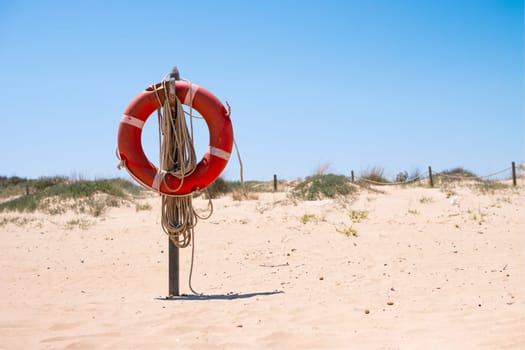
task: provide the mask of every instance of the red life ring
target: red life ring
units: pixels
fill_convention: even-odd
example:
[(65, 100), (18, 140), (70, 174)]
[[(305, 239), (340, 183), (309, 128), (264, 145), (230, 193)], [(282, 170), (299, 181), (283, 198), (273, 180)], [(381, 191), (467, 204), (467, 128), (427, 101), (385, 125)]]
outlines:
[[(143, 125), (151, 114), (162, 106), (167, 93), (158, 93), (163, 90), (161, 82), (148, 88), (135, 97), (125, 110), (118, 129), (118, 147), (117, 151), (121, 164), (125, 166), (131, 176), (145, 187), (167, 195), (185, 195), (203, 189), (212, 183), (222, 172), (227, 164), (232, 150), (233, 140), (233, 132), (229, 113), (222, 104), (214, 95), (204, 88), (186, 81), (175, 81), (175, 87), (176, 95), (183, 104), (190, 106), (199, 112), (206, 121), (209, 131), (209, 149), (197, 165), (193, 173), (182, 180), (161, 170), (149, 161), (144, 152), (141, 141)], [(160, 106), (156, 94), (156, 90), (161, 100)]]

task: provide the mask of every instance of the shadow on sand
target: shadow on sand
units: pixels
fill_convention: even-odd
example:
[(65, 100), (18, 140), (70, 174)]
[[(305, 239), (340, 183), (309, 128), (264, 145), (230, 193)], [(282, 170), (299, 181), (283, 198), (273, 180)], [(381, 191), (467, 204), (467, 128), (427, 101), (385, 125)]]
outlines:
[(267, 296), (284, 293), (283, 291), (275, 291), (271, 292), (259, 292), (239, 294), (235, 293), (229, 294), (207, 295), (206, 294), (188, 295), (182, 294), (184, 295), (176, 296), (158, 297), (154, 300), (169, 301), (186, 300), (190, 301), (211, 300), (229, 300), (244, 299), (251, 298), (259, 296)]

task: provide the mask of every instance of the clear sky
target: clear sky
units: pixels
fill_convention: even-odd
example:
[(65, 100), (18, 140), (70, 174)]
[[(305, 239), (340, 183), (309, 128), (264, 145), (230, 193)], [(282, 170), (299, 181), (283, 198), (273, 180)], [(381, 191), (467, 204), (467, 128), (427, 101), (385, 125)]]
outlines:
[[(525, 160), (524, 89), (524, 1), (413, 0), (223, 1), (44, 1), (0, 0), (0, 175), (32, 177), (61, 175), (91, 178), (127, 176), (125, 170), (117, 171), (115, 153), (118, 125), (124, 109), (141, 90), (158, 81), (176, 64), (184, 77), (214, 93), (221, 100), (231, 103), (234, 131), (243, 159), (245, 179), (270, 180), (274, 174), (287, 179), (307, 177), (326, 164), (337, 174), (358, 173), (373, 166), (383, 167), (390, 178), (402, 171), (426, 170), (429, 164), (437, 171), (460, 166), (482, 175), (508, 167), (512, 161), (521, 162)], [(156, 164), (157, 131), (156, 118), (150, 118), (144, 132), (144, 148)], [(207, 129), (201, 120), (196, 131), (198, 159), (207, 145)], [(229, 181), (239, 179), (237, 159), (234, 154), (224, 174)]]

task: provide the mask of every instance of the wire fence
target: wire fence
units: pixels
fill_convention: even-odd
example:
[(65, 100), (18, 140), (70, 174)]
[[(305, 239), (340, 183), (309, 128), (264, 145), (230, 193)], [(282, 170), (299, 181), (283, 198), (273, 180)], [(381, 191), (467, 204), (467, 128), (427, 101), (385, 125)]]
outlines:
[[(523, 176), (525, 172), (525, 163), (520, 164), (518, 167), (514, 161), (513, 161), (509, 167), (500, 170), (492, 173), (480, 176), (475, 175), (461, 168), (458, 168), (454, 170), (447, 170), (439, 172), (433, 172), (431, 166), (425, 171), (402, 181), (396, 181), (390, 182), (384, 179), (380, 181), (372, 180), (368, 175), (356, 177), (353, 170), (351, 172), (350, 181), (353, 183), (363, 183), (371, 185), (384, 186), (396, 186), (412, 184), (421, 181), (428, 180), (430, 187), (434, 187), (434, 180), (450, 180), (466, 180), (483, 181), (502, 180), (501, 174), (507, 174), (503, 179), (512, 179), (513, 186), (517, 186), (517, 178)], [(273, 183), (274, 191), (277, 191), (277, 175), (273, 175)], [(378, 176), (377, 177), (382, 178), (382, 176)]]
[[(523, 164), (518, 167), (517, 168), (515, 162), (512, 162), (510, 167), (485, 175), (479, 176), (473, 174), (469, 174), (462, 169), (458, 169), (457, 174), (453, 171), (449, 171), (433, 172), (431, 166), (429, 166), (427, 171), (417, 174), (417, 175), (402, 181), (395, 181), (391, 182), (385, 181), (378, 181), (372, 180), (364, 176), (355, 179), (353, 170), (352, 173), (352, 182), (361, 182), (381, 186), (388, 186), (405, 185), (428, 179), (430, 186), (433, 187), (434, 183), (434, 179), (459, 180), (478, 180), (476, 181), (488, 180), (504, 173), (510, 174), (506, 178), (511, 178), (513, 182), (513, 186), (517, 186), (517, 177), (520, 177), (524, 166)], [(462, 175), (459, 173), (465, 173)]]

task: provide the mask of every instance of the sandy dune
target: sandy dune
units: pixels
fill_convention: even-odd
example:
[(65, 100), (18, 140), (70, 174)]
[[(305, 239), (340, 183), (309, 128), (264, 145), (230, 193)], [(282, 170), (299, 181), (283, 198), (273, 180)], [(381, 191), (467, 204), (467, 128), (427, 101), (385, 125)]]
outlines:
[[(154, 195), (144, 200), (154, 208), (139, 211), (133, 206), (114, 208), (101, 218), (74, 215), (50, 216), (38, 214), (0, 213), (2, 242), (0, 260), (0, 349), (520, 349), (525, 348), (525, 198), (521, 179), (518, 187), (483, 193), (466, 185), (446, 189), (415, 187), (376, 187), (344, 199), (305, 202), (290, 200), (284, 192), (259, 194), (256, 200), (234, 201), (228, 196), (214, 201), (215, 211), (209, 220), (199, 222), (196, 231), (195, 262), (192, 287), (203, 294), (164, 299), (168, 291), (167, 239), (160, 227), (159, 209), (160, 199)], [(188, 284), (191, 249), (181, 250), (181, 293), (191, 294)], [(198, 210), (205, 210), (207, 202), (197, 198), (194, 203)]]

